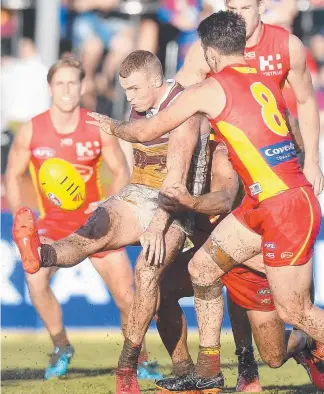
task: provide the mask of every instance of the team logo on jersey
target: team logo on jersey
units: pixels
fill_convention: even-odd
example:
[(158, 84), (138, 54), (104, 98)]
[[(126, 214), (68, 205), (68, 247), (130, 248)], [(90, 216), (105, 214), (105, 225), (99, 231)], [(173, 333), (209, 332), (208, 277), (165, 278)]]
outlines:
[(275, 257), (274, 253), (270, 252), (267, 252), (265, 255), (265, 257), (270, 259), (274, 259)]
[(101, 152), (101, 147), (99, 141), (94, 141), (76, 142), (76, 152), (79, 160), (87, 160), (94, 157), (98, 156)]
[(296, 157), (297, 154), (293, 142), (289, 141), (284, 141), (276, 144), (270, 145), (259, 149), (263, 157), (271, 167), (275, 166), (288, 161)]
[(82, 177), (84, 182), (86, 183), (90, 179), (93, 174), (93, 168), (89, 166), (78, 164), (73, 164)]
[(251, 185), (250, 184), (249, 189), (252, 197), (253, 196), (260, 194), (262, 192), (262, 188), (260, 184), (261, 183), (255, 183)]
[(260, 63), (260, 70), (264, 75), (268, 76), (277, 75), (281, 75), (283, 71), (282, 70), (281, 54), (276, 54), (275, 56), (271, 55), (265, 56), (261, 56), (259, 57)]
[(61, 207), (62, 204), (58, 197), (54, 194), (52, 193), (48, 193), (48, 197), (53, 203), (54, 204), (59, 207)]
[(55, 156), (56, 152), (54, 149), (47, 147), (37, 147), (39, 148), (35, 148), (32, 152), (35, 157), (39, 159), (46, 159), (51, 158)]

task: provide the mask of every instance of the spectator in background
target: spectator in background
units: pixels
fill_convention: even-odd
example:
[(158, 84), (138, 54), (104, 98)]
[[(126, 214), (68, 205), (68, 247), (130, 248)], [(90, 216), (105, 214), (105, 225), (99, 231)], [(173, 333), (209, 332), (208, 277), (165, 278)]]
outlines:
[(166, 55), (165, 48), (168, 41), (176, 41), (179, 47), (177, 66), (177, 70), (181, 67), (186, 53), (189, 48), (198, 38), (196, 29), (200, 19), (200, 15), (203, 9), (202, 0), (161, 0), (161, 6), (157, 13), (157, 18), (159, 25), (160, 32), (159, 35), (159, 48), (158, 55), (160, 59), (165, 65), (165, 59)]
[(37, 114), (46, 110), (50, 104), (50, 100), (47, 87), (47, 69), (42, 63), (40, 57), (37, 53), (34, 44), (30, 39), (25, 38), (20, 40), (18, 58), (8, 57), (9, 53), (2, 53), (1, 62), (2, 67), (1, 78), (1, 168), (3, 174), (6, 168), (7, 156), (12, 140), (12, 134), (10, 124), (13, 123), (21, 124)]
[(67, 7), (71, 10), (77, 13), (74, 20), (72, 30), (72, 41), (73, 49), (79, 53), (83, 63), (86, 74), (86, 83), (87, 89), (83, 99), (85, 106), (90, 109), (94, 109), (96, 105), (96, 86), (95, 82), (97, 71), (102, 59), (105, 50), (109, 50), (102, 66), (102, 74), (97, 85), (100, 89), (108, 93), (120, 63), (128, 54), (132, 49), (132, 30), (129, 22), (121, 17), (116, 10), (121, 0), (63, 0), (67, 2)]
[(290, 31), (292, 27), (294, 20), (298, 13), (297, 0), (265, 0), (266, 10), (262, 17), (262, 21), (266, 23), (280, 26), (285, 28)]

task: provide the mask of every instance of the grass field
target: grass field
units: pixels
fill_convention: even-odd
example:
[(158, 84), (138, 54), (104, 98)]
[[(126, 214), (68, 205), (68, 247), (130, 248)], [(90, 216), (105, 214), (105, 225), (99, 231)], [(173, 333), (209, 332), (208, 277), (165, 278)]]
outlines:
[[(115, 383), (113, 372), (121, 349), (122, 339), (118, 334), (110, 333), (70, 333), (70, 339), (77, 350), (67, 378), (48, 382), (43, 381), (43, 371), (48, 359), (47, 355), (51, 350), (50, 342), (45, 334), (22, 334), (2, 332), (2, 394), (103, 394), (114, 393)], [(286, 393), (314, 394), (319, 392), (310, 384), (305, 370), (293, 361), (289, 361), (283, 368), (272, 370), (262, 364), (260, 370), (261, 378), (265, 393), (281, 394)], [(237, 364), (234, 355), (234, 347), (231, 333), (222, 335), (222, 363), (226, 381), (226, 389), (222, 392), (227, 393), (235, 392), (235, 388)], [(157, 359), (162, 367), (165, 374), (169, 374), (171, 370), (170, 360), (157, 335), (153, 332), (146, 335), (151, 359)], [(189, 338), (190, 347), (195, 358), (197, 349), (197, 333), (190, 333)], [(142, 393), (155, 393), (154, 384), (150, 383), (141, 383)]]

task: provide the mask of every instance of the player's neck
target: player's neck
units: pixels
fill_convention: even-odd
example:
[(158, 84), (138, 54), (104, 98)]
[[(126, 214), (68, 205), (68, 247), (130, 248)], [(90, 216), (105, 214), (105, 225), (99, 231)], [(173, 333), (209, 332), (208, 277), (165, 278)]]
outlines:
[(73, 111), (69, 112), (64, 112), (60, 110), (60, 109), (53, 105), (50, 110), (50, 115), (54, 126), (59, 134), (68, 134), (75, 131), (76, 128), (78, 124), (80, 116), (80, 106), (76, 107)]
[(166, 92), (168, 88), (168, 84), (166, 80), (164, 80), (162, 85), (156, 89), (156, 98), (154, 103), (152, 107), (152, 109), (156, 109), (160, 106), (161, 102), (161, 101), (166, 93)]
[(257, 45), (260, 39), (264, 26), (260, 19), (258, 26), (257, 27), (251, 36), (247, 39), (246, 44), (246, 48), (255, 47), (253, 46)]
[(230, 66), (236, 64), (246, 64), (246, 62), (244, 58), (244, 55), (234, 55), (232, 56), (227, 56), (221, 57), (218, 59), (217, 68), (217, 72), (218, 72), (224, 69), (225, 67)]

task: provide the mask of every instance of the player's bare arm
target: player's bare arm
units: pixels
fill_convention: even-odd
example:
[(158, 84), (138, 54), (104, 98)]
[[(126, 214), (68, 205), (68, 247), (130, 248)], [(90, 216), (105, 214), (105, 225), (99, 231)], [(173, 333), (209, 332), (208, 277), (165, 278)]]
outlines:
[(129, 183), (130, 176), (128, 167), (125, 156), (116, 137), (108, 135), (105, 133), (101, 132), (102, 148), (102, 155), (105, 162), (113, 177), (113, 181), (110, 190), (111, 195), (117, 194), (123, 187)]
[(303, 138), (305, 153), (305, 159), (304, 172), (307, 179), (313, 186), (315, 194), (320, 194), (323, 189), (323, 175), (319, 166), (319, 133), (320, 129), (318, 108), (316, 102), (310, 73), (306, 66), (306, 60), (305, 49), (302, 43), (296, 36), (290, 35), (289, 43), (290, 65), (290, 70), (287, 79), (295, 94), (297, 100), (299, 128)]
[(211, 71), (208, 65), (205, 60), (203, 51), (200, 40), (197, 40), (189, 49), (185, 57), (183, 66), (181, 68), (176, 74), (175, 79), (178, 83), (185, 87), (187, 87), (201, 82), (206, 79), (207, 74)]
[[(200, 116), (195, 116), (190, 119), (171, 132), (169, 139), (167, 161), (167, 174), (162, 186), (162, 191), (174, 184), (178, 184), (185, 185), (186, 183), (193, 153), (199, 137)], [(154, 265), (162, 265), (164, 256), (164, 233), (170, 220), (170, 214), (161, 206), (155, 214), (148, 229), (144, 232), (140, 239), (148, 265), (151, 264), (154, 254)]]
[(131, 122), (127, 122), (117, 121), (107, 116), (94, 113), (88, 113), (95, 121), (87, 121), (87, 123), (96, 125), (103, 131), (107, 133), (112, 134), (122, 139), (132, 142), (144, 142), (151, 141), (162, 136), (171, 130), (173, 130), (187, 120), (194, 123), (194, 120), (190, 119), (193, 115), (200, 112), (211, 118), (217, 117), (221, 112), (225, 106), (226, 100), (225, 94), (221, 86), (215, 79), (210, 78), (200, 83), (191, 86), (184, 91), (174, 102), (154, 116), (148, 119), (141, 119)]
[(23, 200), (21, 190), (21, 181), (23, 176), (28, 168), (31, 156), (30, 145), (32, 134), (32, 123), (29, 122), (22, 125), (19, 130), (9, 153), (7, 169), (5, 174), (6, 184), (6, 195), (9, 206), (13, 214), (23, 205)]
[(164, 193), (168, 198), (163, 200), (165, 208), (171, 211), (185, 209), (190, 209), (200, 213), (211, 215), (218, 215), (228, 213), (231, 211), (239, 187), (237, 175), (228, 159), (228, 155), (225, 145), (221, 143), (217, 145), (217, 146), (213, 154), (211, 174), (211, 182), (210, 193), (205, 194), (198, 196), (192, 196), (184, 185), (176, 184), (166, 189)]

